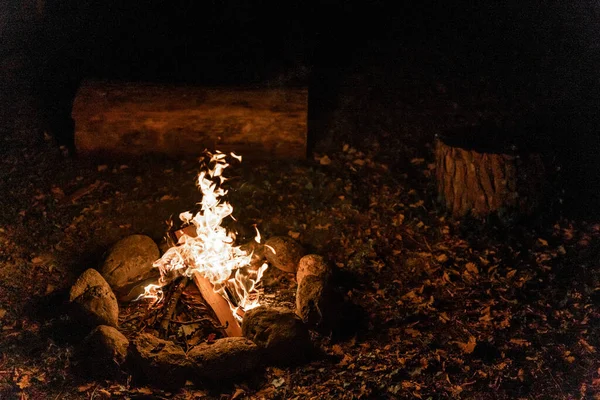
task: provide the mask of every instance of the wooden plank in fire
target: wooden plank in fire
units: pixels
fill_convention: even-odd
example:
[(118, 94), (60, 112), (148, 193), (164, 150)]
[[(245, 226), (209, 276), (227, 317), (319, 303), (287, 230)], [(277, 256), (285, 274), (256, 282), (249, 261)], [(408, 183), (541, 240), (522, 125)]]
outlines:
[(220, 294), (214, 291), (214, 288), (210, 281), (198, 272), (193, 272), (192, 277), (202, 296), (206, 302), (212, 309), (215, 313), (221, 325), (226, 326), (224, 329), (227, 336), (232, 337), (242, 337), (242, 332), (241, 327), (231, 311), (229, 304)]

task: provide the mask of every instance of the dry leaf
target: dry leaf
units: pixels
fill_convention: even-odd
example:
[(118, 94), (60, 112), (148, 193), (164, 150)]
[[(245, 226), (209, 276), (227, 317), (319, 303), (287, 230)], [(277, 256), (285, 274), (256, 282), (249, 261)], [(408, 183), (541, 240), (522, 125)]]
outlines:
[(471, 335), (468, 342), (467, 343), (459, 342), (455, 342), (461, 349), (465, 354), (471, 354), (474, 350), (477, 343), (476, 339), (475, 337)]
[(407, 328), (403, 331), (409, 335), (414, 338), (419, 337), (421, 334), (421, 332), (415, 329), (411, 328)]
[(480, 272), (479, 271), (477, 267), (474, 263), (470, 262), (465, 265), (466, 270), (476, 275)]
[(233, 395), (232, 394), (231, 400), (234, 400), (240, 398), (246, 393), (245, 390), (241, 389), (242, 388), (237, 388)]
[(514, 338), (510, 339), (510, 342), (519, 346), (527, 347), (531, 345), (532, 344), (528, 341), (524, 339), (518, 338)]
[(28, 375), (22, 375), (19, 379), (17, 383), (17, 385), (20, 389), (24, 389), (30, 386), (30, 376)]
[(581, 344), (588, 352), (593, 353), (596, 351), (594, 346), (590, 345), (587, 341), (582, 338), (579, 340), (579, 344)]
[(174, 200), (178, 197), (171, 196), (173, 195), (165, 194), (158, 200), (161, 201), (165, 201)]
[(336, 344), (332, 346), (332, 352), (337, 355), (343, 355), (345, 354), (342, 348), (339, 344)]
[(82, 385), (77, 387), (77, 391), (81, 393), (82, 392), (88, 391), (90, 389), (96, 384), (94, 383), (87, 383), (89, 384)]
[(331, 160), (327, 155), (323, 155), (319, 160), (320, 165), (330, 165), (332, 161)]
[(450, 319), (446, 312), (442, 312), (438, 314), (438, 318), (439, 318), (441, 322), (445, 323), (449, 321)]
[(437, 261), (442, 263), (448, 261), (448, 256), (446, 254), (442, 254), (436, 257), (436, 259)]

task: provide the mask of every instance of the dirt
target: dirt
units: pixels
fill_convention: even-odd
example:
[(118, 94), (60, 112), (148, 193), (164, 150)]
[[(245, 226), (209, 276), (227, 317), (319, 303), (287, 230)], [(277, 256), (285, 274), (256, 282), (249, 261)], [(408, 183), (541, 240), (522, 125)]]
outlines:
[[(243, 164), (232, 168), (229, 197), (240, 231), (240, 242), (253, 237), (255, 223), (265, 238), (287, 234), (336, 267), (337, 289), (357, 308), (340, 334), (314, 336), (322, 354), (307, 364), (286, 368), (268, 367), (245, 380), (219, 385), (218, 378), (204, 386), (189, 385), (171, 393), (124, 379), (96, 380), (73, 368), (82, 333), (65, 329), (64, 295), (80, 272), (97, 265), (103, 253), (116, 241), (130, 234), (147, 234), (160, 244), (168, 227), (166, 221), (200, 201), (194, 182), (199, 163), (195, 160), (141, 158), (115, 161), (65, 157), (51, 139), (43, 137), (34, 92), (26, 81), (13, 81), (15, 97), (4, 103), (0, 189), (0, 397), (5, 399), (194, 398), (236, 399), (379, 398), (554, 399), (599, 397), (600, 389), (598, 291), (600, 287), (600, 226), (593, 218), (570, 220), (557, 200), (533, 218), (510, 225), (450, 220), (435, 200), (432, 145), (435, 135), (449, 128), (513, 114), (492, 92), (481, 75), (453, 81), (413, 66), (397, 76), (398, 66), (373, 63), (344, 73), (342, 89), (321, 121), (322, 131), (307, 160), (299, 162), (272, 160)], [(262, 289), (266, 305), (293, 305), (295, 280), (272, 268), (266, 274)]]

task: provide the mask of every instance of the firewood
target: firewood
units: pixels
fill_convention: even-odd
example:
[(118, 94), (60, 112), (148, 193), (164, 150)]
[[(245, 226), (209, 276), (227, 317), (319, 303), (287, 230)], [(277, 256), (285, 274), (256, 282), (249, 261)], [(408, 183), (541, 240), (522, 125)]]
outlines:
[(176, 237), (175, 238), (177, 242), (183, 235), (186, 235), (192, 237), (197, 237), (196, 226), (192, 225), (189, 225), (176, 231), (172, 234)]
[(193, 272), (192, 277), (206, 303), (211, 307), (220, 323), (225, 326), (224, 330), (227, 336), (232, 337), (242, 336), (241, 328), (233, 314), (227, 301), (219, 294), (214, 291), (214, 288), (210, 281), (198, 272)]
[(189, 278), (183, 277), (175, 289), (165, 308), (165, 311), (162, 318), (160, 326), (160, 332), (162, 338), (167, 338), (169, 330), (169, 325), (183, 291), (189, 282)]

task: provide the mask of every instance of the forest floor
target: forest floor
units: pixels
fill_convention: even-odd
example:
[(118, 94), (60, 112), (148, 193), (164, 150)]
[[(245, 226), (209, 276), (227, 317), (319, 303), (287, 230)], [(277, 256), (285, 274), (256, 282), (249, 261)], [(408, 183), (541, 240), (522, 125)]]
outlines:
[[(241, 227), (256, 224), (265, 238), (288, 234), (312, 252), (322, 255), (337, 269), (338, 289), (364, 312), (364, 319), (338, 335), (315, 337), (323, 355), (306, 364), (293, 367), (265, 367), (250, 378), (210, 388), (192, 385), (170, 392), (129, 380), (99, 380), (78, 371), (75, 353), (82, 338), (59, 327), (66, 317), (60, 302), (77, 276), (87, 268), (98, 266), (104, 252), (119, 239), (135, 233), (147, 234), (160, 244), (167, 229), (166, 221), (200, 201), (194, 178), (199, 171), (197, 161), (145, 158), (114, 162), (67, 158), (36, 129), (36, 112), (27, 96), (6, 106), (1, 135), (0, 206), (0, 399), (89, 399), (118, 398), (231, 399), (392, 398), (537, 399), (600, 398), (600, 225), (595, 221), (571, 220), (547, 209), (535, 220), (509, 226), (450, 220), (436, 203), (432, 146), (435, 134), (457, 124), (467, 124), (497, 110), (494, 98), (465, 85), (405, 73), (393, 89), (382, 89), (385, 73), (374, 67), (368, 74), (346, 73), (340, 98), (329, 116), (328, 135), (319, 138), (315, 151), (304, 161), (267, 160), (233, 166), (229, 199)], [(262, 287), (273, 303), (295, 290), (295, 280), (270, 267)]]

